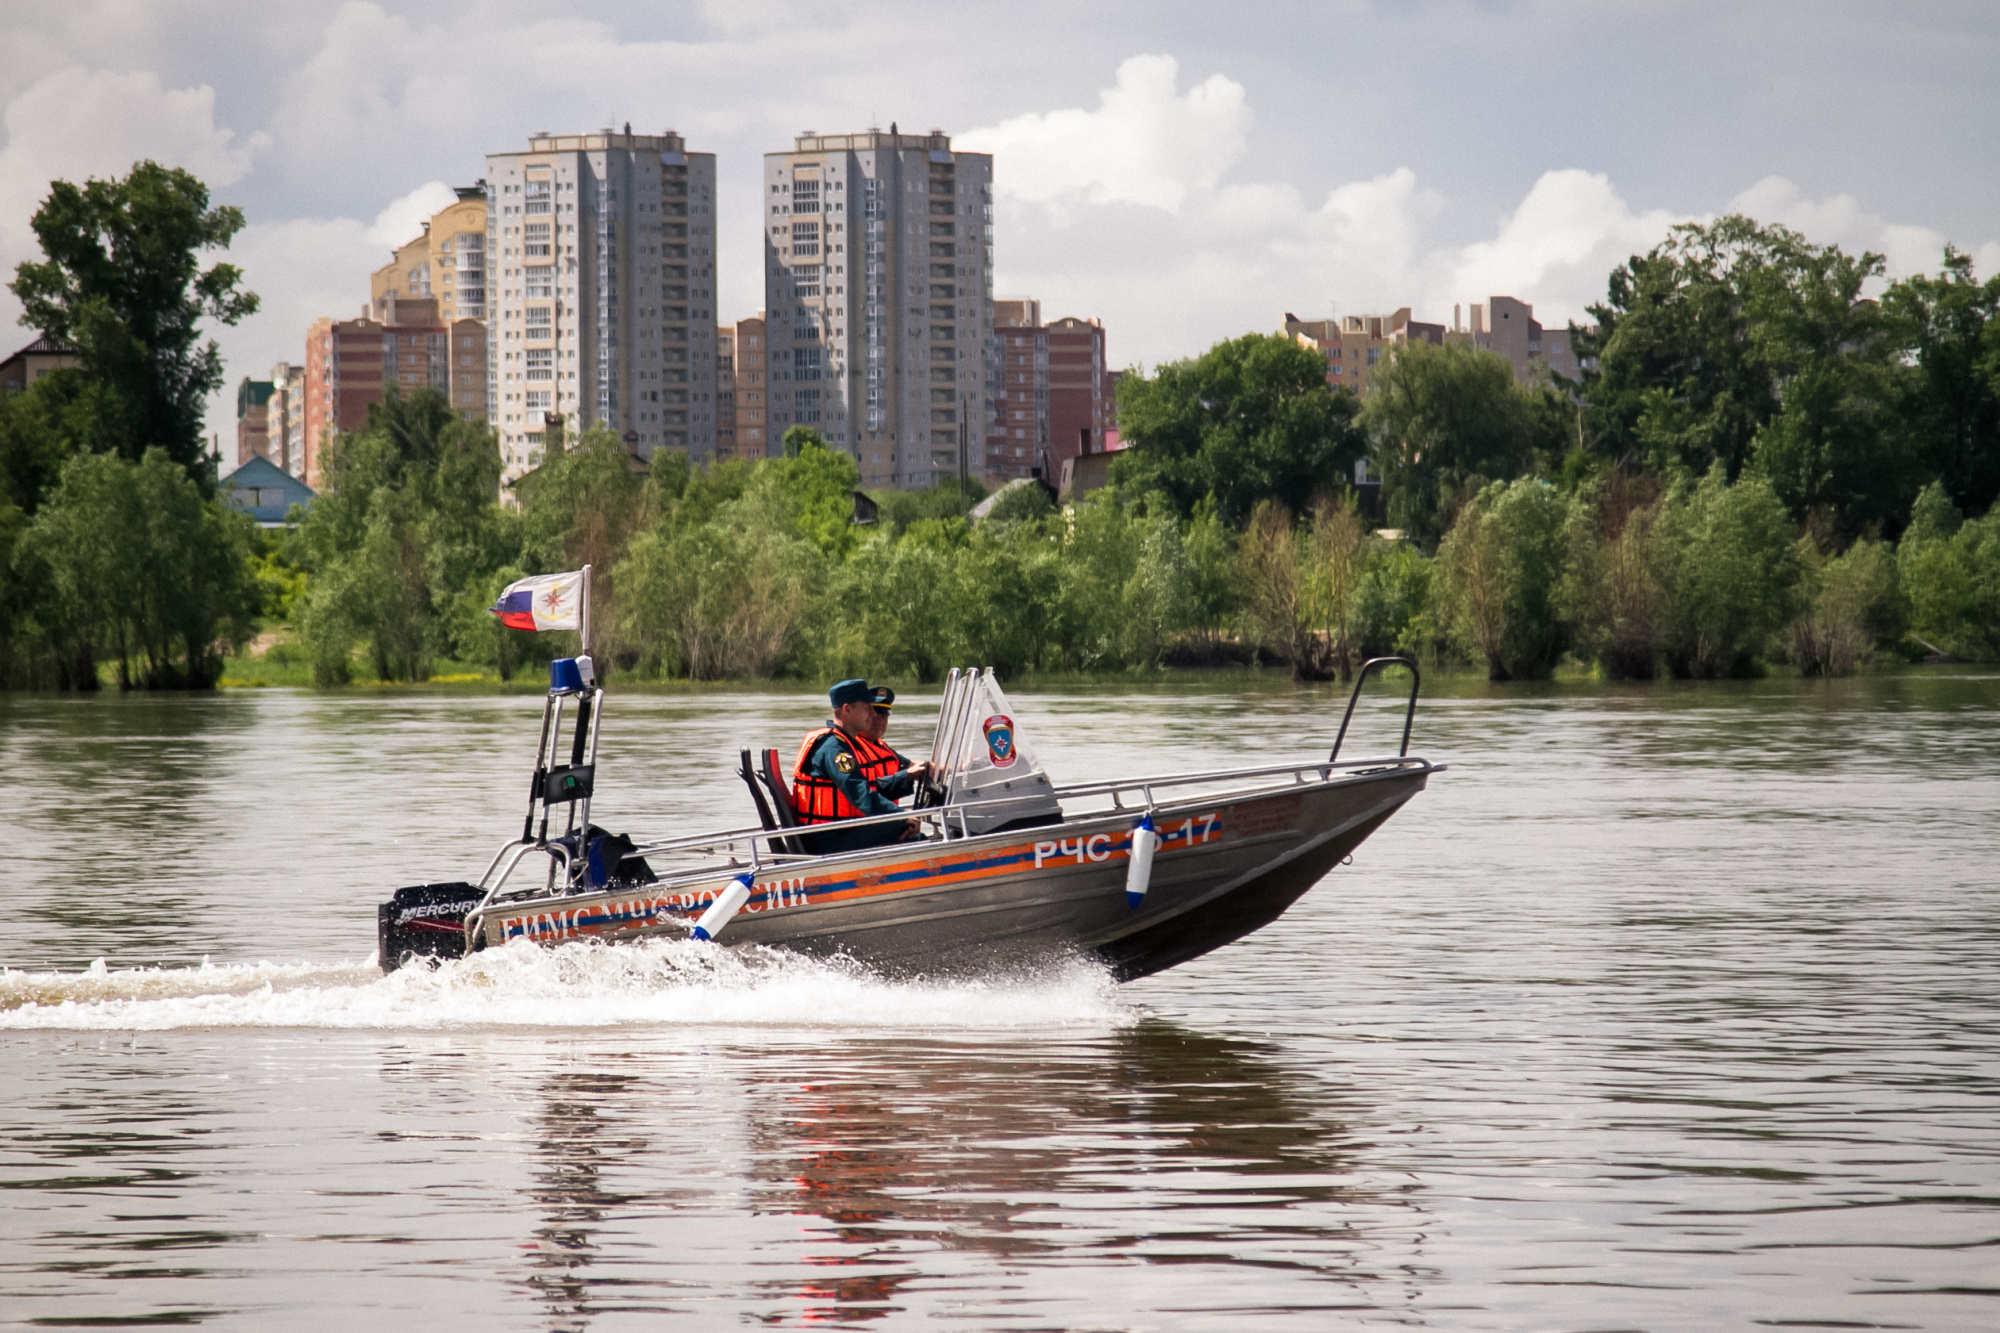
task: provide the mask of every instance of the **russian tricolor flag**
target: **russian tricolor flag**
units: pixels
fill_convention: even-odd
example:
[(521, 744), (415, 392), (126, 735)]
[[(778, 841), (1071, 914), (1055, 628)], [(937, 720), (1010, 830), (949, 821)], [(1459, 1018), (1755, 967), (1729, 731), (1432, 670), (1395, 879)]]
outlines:
[(507, 627), (530, 631), (580, 629), (584, 582), (583, 571), (525, 577), (507, 586), (496, 604), (489, 608)]

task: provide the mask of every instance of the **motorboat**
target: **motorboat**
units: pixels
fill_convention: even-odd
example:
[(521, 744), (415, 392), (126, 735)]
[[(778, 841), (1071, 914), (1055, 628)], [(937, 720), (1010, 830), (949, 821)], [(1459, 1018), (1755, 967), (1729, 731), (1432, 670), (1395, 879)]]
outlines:
[[(384, 970), (524, 941), (545, 947), (669, 938), (848, 958), (880, 973), (937, 975), (1010, 971), (1060, 958), (1094, 958), (1121, 981), (1145, 976), (1201, 956), (1273, 922), (1413, 797), (1441, 767), (1408, 752), (1421, 676), (1410, 658), (1372, 658), (1361, 667), (1328, 758), (1057, 785), (1039, 762), (1022, 721), (991, 668), (953, 669), (946, 678), (931, 747), (932, 773), (905, 812), (840, 825), (893, 824), (902, 840), (856, 852), (815, 851), (815, 826), (801, 826), (777, 750), (742, 751), (738, 770), (759, 818), (757, 825), (649, 839), (606, 832), (589, 821), (605, 698), (588, 655), (553, 662), (525, 821), (476, 879), (403, 887), (378, 912), (379, 959)], [(1394, 667), (1410, 678), (1400, 747), (1394, 755), (1342, 760), (1340, 753), (1366, 680)]]

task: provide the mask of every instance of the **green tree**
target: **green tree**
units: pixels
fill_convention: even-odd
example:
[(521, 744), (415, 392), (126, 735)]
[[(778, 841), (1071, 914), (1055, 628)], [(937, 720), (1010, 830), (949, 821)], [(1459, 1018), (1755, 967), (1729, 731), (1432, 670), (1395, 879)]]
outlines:
[(860, 481), (855, 459), (849, 454), (829, 447), (816, 431), (793, 425), (784, 435), (783, 458), (763, 460), (755, 467), (743, 502), (758, 512), (758, 521), (808, 542), (826, 556), (838, 560), (846, 557), (858, 545), (859, 533), (853, 523), (853, 494)]
[(1432, 596), (1433, 562), (1410, 541), (1372, 543), (1353, 597), (1354, 634), (1362, 656), (1400, 654), (1436, 661), (1443, 632), (1437, 617), (1437, 600)]
[(20, 393), (0, 393), (0, 505), (11, 505), (25, 515), (32, 515), (55, 485), (70, 452), (61, 423), (62, 408), (56, 386), (45, 376)]
[(83, 447), (136, 460), (155, 447), (192, 474), (207, 480), (203, 415), (205, 398), (223, 382), (218, 345), (200, 335), (204, 317), (232, 325), (257, 309), (257, 296), (239, 288), (240, 270), (224, 262), (201, 268), (202, 251), (225, 248), (245, 223), (238, 208), (210, 207), (207, 187), (190, 173), (143, 160), (123, 180), (55, 181), (31, 223), (46, 259), (20, 263), (10, 288), (23, 303), (25, 323), (80, 352), (82, 371), (62, 375), (66, 420)]
[[(647, 481), (615, 432), (597, 426), (514, 483), (520, 507), (522, 557), (540, 574), (592, 567), (593, 651), (608, 677), (610, 666), (629, 667), (636, 658), (621, 636), (620, 595), (615, 568), (651, 515), (649, 495)], [(684, 453), (661, 450), (650, 462), (669, 494), (684, 489), (687, 469)], [(486, 659), (508, 670), (515, 659), (540, 656), (521, 645), (505, 649), (489, 634)], [(524, 637), (528, 632), (515, 630), (504, 633)]]
[(1843, 552), (1829, 556), (1810, 536), (1799, 539), (1800, 612), (1786, 628), (1785, 641), (1791, 660), (1804, 674), (1824, 676), (1846, 675), (1871, 657), (1878, 644), (1893, 643), (1902, 636), (1902, 608), (1894, 550), (1887, 543), (1863, 538)]
[(1980, 519), (1963, 522), (1941, 483), (1932, 483), (1919, 497), (1897, 553), (1898, 582), (1906, 606), (1910, 633), (1919, 643), (1938, 652), (1974, 659), (2000, 659), (2000, 507)]
[(1753, 465), (1769, 480), (1795, 519), (1826, 510), (1841, 536), (1850, 540), (1867, 528), (1892, 524), (1906, 511), (1918, 485), (1895, 409), (1901, 365), (1877, 301), (1863, 297), (1863, 286), (1882, 274), (1880, 255), (1849, 256), (1834, 246), (1813, 247), (1791, 232), (1772, 227), (1766, 259), (1743, 274), (1755, 362), (1768, 373), (1776, 389), (1777, 411), (1759, 427), (1752, 443)]
[(1323, 497), (1314, 508), (1304, 540), (1303, 598), (1305, 618), (1315, 634), (1315, 657), (1324, 656), (1343, 682), (1351, 679), (1355, 632), (1355, 596), (1365, 569), (1371, 538), (1350, 495), (1337, 500)]
[[(1056, 636), (1062, 587), (1060, 542), (1050, 534), (1047, 515), (1008, 522), (998, 518), (991, 515), (955, 553), (955, 606), (953, 642), (963, 647), (965, 661), (994, 667), (1005, 678), (1038, 667)], [(1039, 486), (1023, 489), (1024, 493), (1047, 499)]]
[(810, 545), (786, 534), (719, 520), (680, 523), (669, 513), (633, 538), (628, 556), (615, 570), (621, 592), (622, 628), (628, 642), (659, 669), (701, 680), (770, 675), (789, 663), (800, 647), (824, 573), (824, 561)]
[(1595, 330), (1572, 330), (1572, 341), (1588, 366), (1581, 379), (1587, 441), (1602, 457), (1621, 466), (1698, 477), (1719, 463), (1731, 482), (1753, 465), (1767, 477), (1796, 520), (1825, 509), (1844, 536), (1896, 523), (1921, 480), (1899, 406), (1906, 377), (1895, 325), (1863, 290), (1883, 272), (1882, 256), (1812, 245), (1796, 232), (1733, 214), (1709, 224), (1678, 225), (1662, 245), (1612, 271), (1605, 303), (1591, 307)]
[(1795, 614), (1800, 575), (1799, 554), (1794, 544), (1795, 527), (1769, 482), (1753, 473), (1730, 485), (1719, 460), (1697, 484), (1681, 478), (1665, 494), (1654, 527), (1654, 560), (1664, 588), (1663, 645), (1670, 670), (1679, 678), (1711, 678), (1751, 671), (1754, 657)]
[(299, 630), (320, 684), (337, 684), (347, 679), (347, 658), (357, 639), (364, 639), (376, 672), (383, 679), (424, 680), (436, 655), (462, 656), (491, 647), (491, 638), (479, 625), (477, 600), (486, 594), (494, 570), (519, 560), (520, 524), (494, 503), (501, 466), (497, 439), (487, 427), (458, 416), (438, 391), (426, 388), (407, 396), (392, 392), (371, 407), (362, 429), (329, 440), (323, 465), (323, 488), (295, 534), (297, 561), (313, 576), (299, 612)]
[(1903, 380), (1904, 394), (1898, 409), (1913, 431), (1913, 451), (1924, 472), (1943, 483), (1946, 493), (1964, 512), (1981, 513), (2000, 500), (2000, 274), (1978, 282), (1969, 257), (1948, 246), (1938, 277), (1919, 275), (1891, 284), (1882, 299), (1895, 347), (1909, 351), (1913, 372)]
[(879, 523), (897, 533), (920, 520), (962, 518), (986, 496), (980, 483), (969, 479), (962, 487), (958, 478), (947, 476), (933, 486), (922, 490), (881, 492), (873, 495), (879, 507)]
[(1440, 545), (1437, 560), (1448, 623), (1458, 641), (1484, 661), (1492, 681), (1548, 677), (1568, 646), (1570, 627), (1563, 615), (1560, 592), (1569, 521), (1569, 506), (1553, 487), (1539, 479), (1525, 478), (1510, 483), (1492, 482), (1462, 509)]
[(858, 670), (910, 676), (924, 682), (934, 681), (953, 663), (960, 612), (958, 553), (967, 538), (966, 524), (960, 519), (924, 519), (912, 524), (899, 538), (885, 531), (866, 540), (839, 572), (828, 609), (837, 660)]
[(1113, 466), (1120, 486), (1158, 489), (1180, 517), (1189, 516), (1204, 497), (1212, 496), (1223, 521), (1235, 528), (1245, 523), (1258, 503), (1268, 500), (1302, 513), (1319, 494), (1331, 494), (1350, 482), (1352, 464), (1365, 452), (1365, 438), (1355, 423), (1360, 406), (1351, 392), (1327, 385), (1325, 363), (1317, 353), (1283, 337), (1252, 334), (1218, 344), (1199, 358), (1163, 366), (1152, 377), (1129, 373), (1119, 385), (1119, 423), (1124, 438), (1134, 447)]
[(1791, 234), (1763, 229), (1750, 219), (1732, 214), (1711, 224), (1683, 224), (1671, 230), (1668, 240), (1644, 256), (1634, 256), (1610, 273), (1606, 302), (1589, 307), (1595, 328), (1571, 329), (1572, 345), (1588, 367), (1581, 376), (1588, 439), (1597, 450), (1619, 464), (1702, 474), (1719, 461), (1731, 480), (1747, 465), (1756, 431), (1777, 409), (1776, 393), (1751, 337), (1747, 279)]
[(1426, 546), (1436, 541), (1457, 506), (1489, 481), (1508, 481), (1561, 450), (1570, 412), (1551, 388), (1519, 386), (1506, 358), (1459, 344), (1435, 345), (1421, 341), (1397, 347), (1372, 380), (1361, 420), (1372, 441), (1372, 457), (1381, 478), (1389, 522)]
[(162, 449), (152, 449), (136, 464), (106, 455), (80, 455), (65, 465), (58, 488), (34, 519), (24, 544), (42, 568), (46, 594), (40, 609), (65, 685), (82, 690), (96, 689), (96, 661), (115, 657), (121, 688), (211, 688), (220, 676), (223, 642), (247, 639), (258, 596), (249, 567), (249, 520), (208, 497)]
[(1220, 649), (1222, 638), (1236, 613), (1234, 568), (1236, 552), (1231, 534), (1222, 522), (1213, 499), (1199, 501), (1181, 533), (1182, 560), (1170, 620), (1173, 631), (1197, 661), (1212, 659)]
[(1566, 527), (1566, 554), (1560, 592), (1564, 616), (1572, 626), (1572, 650), (1596, 662), (1608, 678), (1649, 680), (1655, 676), (1660, 652), (1665, 594), (1657, 564), (1659, 549), (1654, 530), (1659, 511), (1659, 487), (1654, 476), (1614, 472), (1587, 482), (1574, 494)]
[(1252, 643), (1291, 665), (1295, 677), (1308, 676), (1312, 670), (1302, 560), (1291, 514), (1280, 504), (1266, 500), (1257, 506), (1237, 545), (1239, 603), (1245, 633)]

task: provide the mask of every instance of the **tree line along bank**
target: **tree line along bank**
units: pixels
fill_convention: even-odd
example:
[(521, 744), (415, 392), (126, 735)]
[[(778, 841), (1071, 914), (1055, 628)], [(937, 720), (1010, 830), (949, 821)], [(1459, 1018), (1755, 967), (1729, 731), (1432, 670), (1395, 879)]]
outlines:
[[(599, 655), (614, 675), (708, 679), (863, 674), (933, 679), (950, 662), (989, 662), (1004, 672), (1137, 670), (1264, 659), (1308, 678), (1344, 674), (1359, 655), (1396, 651), (1481, 667), (1496, 679), (1543, 677), (1568, 660), (1620, 678), (1739, 675), (1773, 662), (1834, 674), (1882, 656), (2000, 657), (2000, 285), (1948, 250), (1937, 275), (1884, 282), (1881, 263), (1737, 217), (1685, 228), (1612, 272), (1593, 328), (1572, 334), (1586, 365), (1578, 380), (1521, 386), (1504, 358), (1458, 345), (1398, 347), (1364, 401), (1328, 385), (1320, 356), (1284, 338), (1248, 334), (1120, 385), (1122, 454), (1105, 489), (1060, 510), (1035, 486), (1012, 488), (975, 524), (976, 487), (884, 494), (880, 522), (853, 523), (854, 460), (795, 428), (781, 458), (695, 467), (667, 452), (641, 477), (616, 439), (587, 433), (516, 484), (502, 505), (497, 440), (430, 392), (388, 400), (328, 449), (323, 494), (288, 533), (261, 533), (215, 498), (198, 412), (221, 367), (198, 321), (238, 319), (255, 305), (233, 268), (196, 262), (242, 225), (190, 176), (142, 164), (126, 180), (55, 187), (34, 222), (47, 259), (20, 267), (13, 285), (37, 328), (78, 348), (83, 362), (0, 402), (0, 555), (5, 555), (0, 674), (10, 686), (213, 685), (227, 653), (269, 627), (316, 682), (423, 679), (449, 663), (511, 674), (560, 646), (498, 625), (483, 610), (511, 578), (591, 563), (597, 570)], [(1345, 482), (1363, 455), (1382, 478), (1381, 515), (1364, 516)]]

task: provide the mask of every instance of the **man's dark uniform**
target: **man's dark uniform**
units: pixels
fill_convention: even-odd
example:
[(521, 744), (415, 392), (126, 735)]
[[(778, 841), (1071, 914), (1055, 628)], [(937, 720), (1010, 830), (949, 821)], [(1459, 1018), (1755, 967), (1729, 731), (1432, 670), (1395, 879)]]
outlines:
[[(880, 742), (849, 734), (831, 720), (804, 739), (793, 774), (795, 807), (802, 820), (818, 826), (833, 821), (899, 813), (896, 801), (912, 794), (915, 787), (906, 758)], [(896, 843), (906, 837), (906, 825), (892, 821), (854, 828), (822, 827), (808, 837), (809, 846), (815, 853), (830, 854)], [(833, 689), (834, 704), (873, 701), (889, 691), (872, 691), (861, 681), (843, 681)], [(854, 697), (841, 697), (843, 689)]]

